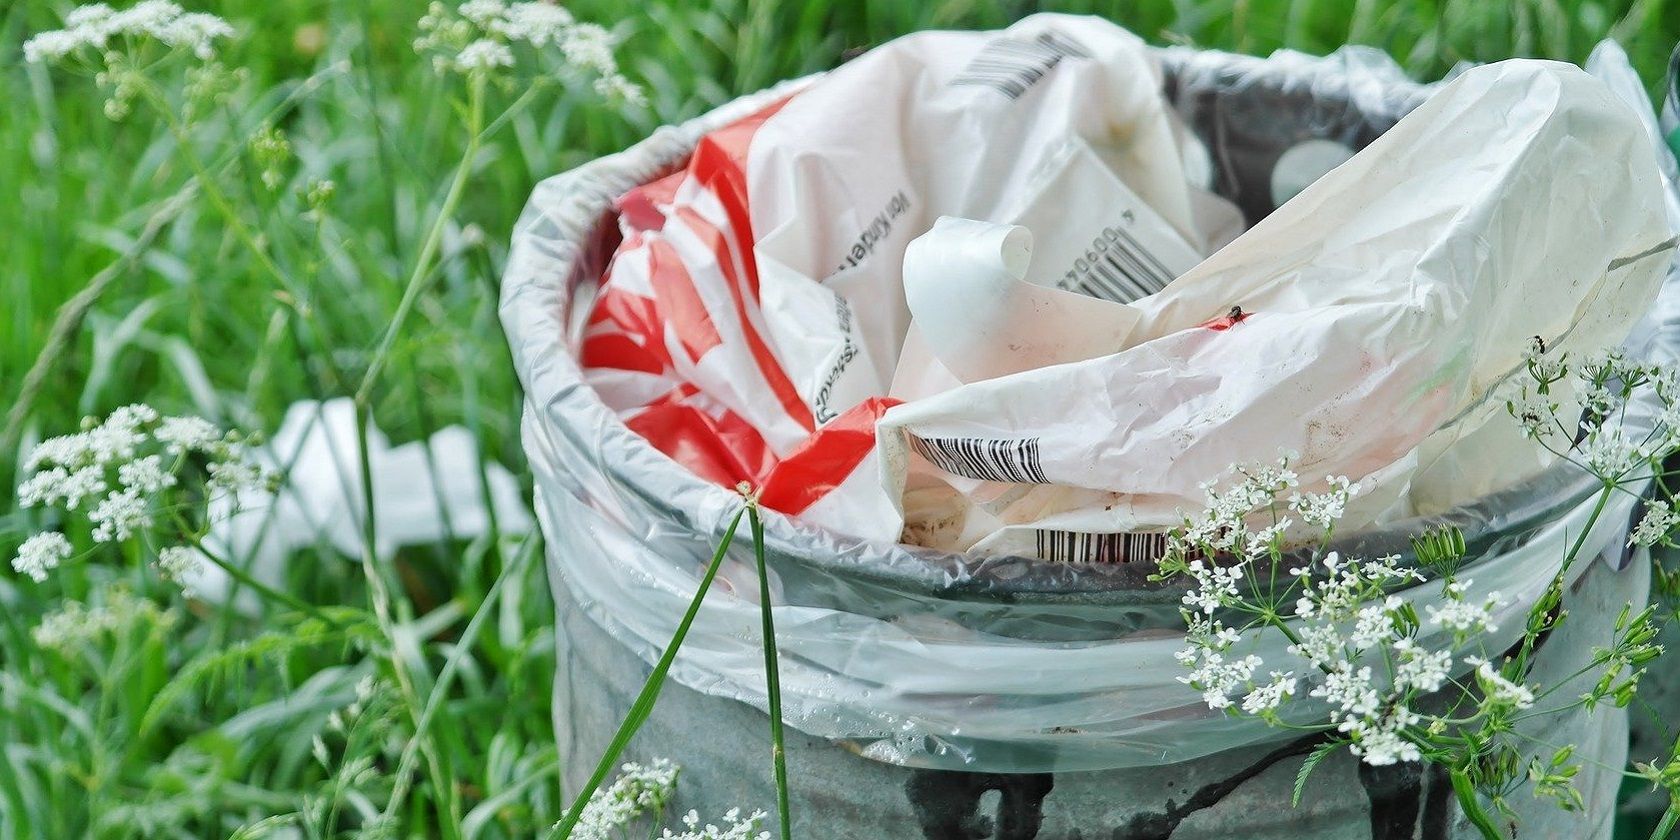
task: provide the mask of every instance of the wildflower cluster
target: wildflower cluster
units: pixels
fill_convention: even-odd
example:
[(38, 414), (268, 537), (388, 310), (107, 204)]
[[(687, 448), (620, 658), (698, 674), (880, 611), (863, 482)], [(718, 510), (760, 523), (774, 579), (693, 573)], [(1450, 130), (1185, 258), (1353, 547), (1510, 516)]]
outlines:
[(679, 768), (669, 760), (660, 758), (646, 766), (633, 762), (623, 763), (618, 777), (611, 786), (596, 791), (591, 797), (571, 836), (580, 840), (608, 840), (613, 832), (641, 816), (662, 810), (673, 795)]
[[(1460, 645), (1476, 634), (1495, 630), (1494, 611), (1506, 603), (1496, 591), (1472, 597), (1473, 581), (1446, 579), (1440, 604), (1426, 604), (1424, 617), (1394, 591), (1426, 580), (1419, 571), (1403, 566), (1398, 555), (1356, 562), (1331, 551), (1289, 568), (1281, 581), (1275, 568), (1284, 562), (1283, 533), (1293, 522), (1280, 511), (1291, 511), (1325, 533), (1330, 531), (1359, 487), (1340, 477), (1327, 478), (1324, 492), (1300, 492), (1298, 476), (1283, 462), (1276, 466), (1241, 468), (1231, 488), (1209, 494), (1209, 509), (1176, 533), (1164, 569), (1187, 576), (1195, 585), (1183, 598), (1187, 646), (1176, 656), (1190, 671), (1179, 680), (1200, 691), (1207, 706), (1280, 723), (1279, 706), (1303, 691), (1329, 707), (1329, 724), (1346, 737), (1350, 750), (1374, 766), (1421, 759), (1421, 751), (1405, 734), (1424, 720), (1412, 704), (1446, 684), (1455, 662), (1451, 650), (1426, 646), (1425, 636), (1445, 637)], [(1282, 630), (1290, 641), (1288, 663), (1267, 663), (1255, 654), (1237, 655), (1248, 631), (1268, 625)], [(1254, 529), (1248, 522), (1257, 511), (1270, 515), (1271, 525)], [(1239, 616), (1239, 626), (1227, 624), (1227, 616)], [(1482, 660), (1463, 660), (1466, 669)]]
[[(1563, 621), (1564, 576), (1583, 546), (1577, 541), (1543, 596), (1528, 608), (1517, 645), (1486, 649), (1513, 604), (1467, 577), (1465, 539), (1452, 528), (1417, 537), (1415, 564), (1398, 557), (1350, 558), (1330, 549), (1330, 536), (1359, 487), (1342, 477), (1326, 477), (1319, 492), (1304, 492), (1286, 458), (1275, 465), (1237, 468), (1227, 488), (1207, 487), (1207, 506), (1172, 535), (1160, 577), (1184, 576), (1193, 585), (1182, 599), (1187, 645), (1176, 656), (1189, 672), (1179, 679), (1200, 693), (1208, 707), (1295, 729), (1316, 709), (1323, 717), (1322, 730), (1370, 765), (1436, 760), (1479, 791), (1499, 797), (1524, 778), (1566, 808), (1580, 806), (1571, 744), (1543, 758), (1521, 758), (1531, 746), (1512, 743), (1512, 725), (1553, 695), (1547, 687), (1531, 684), (1537, 641)], [(1604, 352), (1575, 367), (1536, 341), (1524, 360), (1528, 380), (1505, 405), (1525, 435), (1603, 481), (1602, 500), (1659, 474), (1661, 459), (1680, 446), (1680, 384), (1672, 372)], [(1645, 664), (1658, 655), (1654, 607), (1635, 612), (1631, 604), (1617, 620), (1609, 645), (1597, 649), (1584, 673), (1598, 678), (1587, 692), (1563, 701), (1563, 707), (1629, 704)], [(1680, 519), (1671, 498), (1650, 503), (1629, 538), (1630, 545), (1671, 544)], [(1623, 423), (1630, 400), (1641, 387), (1656, 391), (1652, 430), (1634, 433), (1643, 424)], [(1287, 660), (1274, 660), (1260, 640), (1274, 633), (1282, 637)], [(1580, 418), (1559, 416), (1575, 393), (1583, 409)], [(1291, 701), (1316, 704), (1291, 714), (1284, 706)]]
[[(1586, 471), (1609, 482), (1629, 482), (1650, 477), (1649, 467), (1680, 447), (1680, 372), (1660, 365), (1635, 362), (1617, 350), (1601, 351), (1576, 361), (1566, 353), (1551, 353), (1539, 338), (1533, 338), (1524, 355), (1528, 376), (1515, 386), (1504, 404), (1523, 432), (1553, 454), (1578, 464)], [(1643, 388), (1655, 393), (1659, 410), (1650, 430), (1634, 435), (1624, 421), (1629, 400)], [(1565, 411), (1564, 406), (1573, 402), (1581, 407), (1580, 417)]]
[(120, 12), (103, 3), (75, 7), (65, 16), (63, 29), (40, 32), (23, 45), (27, 62), (65, 65), (94, 75), (98, 85), (111, 92), (105, 104), (105, 115), (116, 121), (126, 117), (134, 100), (151, 90), (151, 77), (176, 56), (187, 56), (185, 78), (189, 112), (193, 102), (210, 99), (225, 91), (242, 73), (229, 71), (215, 61), (217, 41), (235, 34), (232, 25), (213, 14), (185, 12), (180, 6), (167, 0), (146, 0)]
[(768, 840), (771, 836), (768, 831), (758, 831), (759, 826), (768, 813), (758, 810), (743, 816), (741, 809), (733, 808), (724, 814), (722, 826), (710, 823), (701, 826), (698, 811), (689, 810), (681, 819), (686, 829), (675, 834), (669, 827), (661, 833), (661, 840)]
[(176, 614), (172, 611), (161, 609), (152, 601), (138, 597), (122, 588), (106, 589), (102, 603), (92, 606), (76, 601), (68, 601), (55, 611), (47, 614), (31, 631), (32, 640), (41, 648), (67, 653), (77, 647), (95, 642), (107, 634), (123, 632), (130, 628), (142, 625), (166, 630), (175, 623)]
[(43, 32), (29, 39), (23, 46), (25, 60), (34, 63), (53, 62), (80, 55), (92, 58), (106, 56), (115, 40), (129, 46), (138, 41), (151, 40), (168, 48), (189, 52), (200, 60), (210, 60), (215, 56), (215, 40), (233, 35), (234, 29), (221, 17), (203, 13), (187, 13), (178, 5), (168, 0), (144, 0), (131, 8), (118, 11), (103, 3), (79, 6), (65, 16), (63, 29)]
[(421, 34), (413, 44), (418, 52), (432, 55), (434, 68), (440, 73), (454, 72), (469, 76), (490, 77), (516, 64), (514, 46), (523, 44), (540, 51), (553, 46), (570, 69), (594, 77), (593, 85), (599, 94), (633, 104), (644, 102), (644, 93), (620, 72), (613, 50), (614, 42), (610, 32), (596, 24), (576, 21), (564, 7), (548, 2), (504, 2), (500, 0), (469, 0), (452, 10), (440, 2), (433, 2), (418, 24)]
[[(89, 418), (79, 433), (50, 438), (36, 446), (23, 464), (24, 476), (17, 493), (20, 506), (57, 508), (86, 523), (91, 543), (119, 543), (150, 535), (162, 523), (178, 530), (186, 520), (183, 511), (216, 498), (271, 485), (275, 478), (249, 459), (248, 440), (236, 432), (225, 432), (200, 417), (165, 417), (146, 405), (130, 405), (114, 411), (102, 422)], [(39, 582), (75, 553), (70, 539), (60, 531), (47, 531), (30, 536), (19, 548), (12, 564), (15, 571)], [(171, 545), (157, 550), (154, 564), (166, 579), (185, 584), (201, 561), (197, 549)]]

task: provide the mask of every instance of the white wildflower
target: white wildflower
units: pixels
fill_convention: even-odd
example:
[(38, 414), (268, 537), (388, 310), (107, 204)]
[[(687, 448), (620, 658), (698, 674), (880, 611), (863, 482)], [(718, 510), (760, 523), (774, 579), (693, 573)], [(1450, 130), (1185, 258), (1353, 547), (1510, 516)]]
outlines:
[(195, 595), (191, 582), (202, 565), (202, 560), (194, 549), (183, 546), (170, 546), (159, 551), (154, 566), (163, 578), (181, 587), (184, 594), (190, 597)]
[(1561, 428), (1556, 420), (1559, 404), (1548, 395), (1530, 394), (1524, 387), (1518, 394), (1507, 401), (1507, 410), (1518, 423), (1525, 437), (1538, 440), (1546, 440), (1558, 434)]
[(1508, 706), (1519, 711), (1527, 709), (1533, 706), (1535, 698), (1531, 690), (1524, 686), (1511, 682), (1496, 670), (1491, 662), (1480, 657), (1471, 656), (1464, 659), (1465, 664), (1475, 667), (1477, 679), (1488, 701), (1496, 705)]
[(1468, 602), (1463, 598), (1474, 581), (1466, 580), (1462, 581), (1450, 580), (1444, 585), (1443, 592), (1447, 599), (1443, 606), (1425, 605), (1425, 611), (1430, 625), (1447, 628), (1459, 634), (1496, 631), (1497, 627), (1492, 618), (1493, 611), (1507, 604), (1498, 591), (1492, 591), (1479, 603)]
[(153, 454), (119, 465), (118, 472), (119, 482), (126, 488), (142, 493), (155, 493), (167, 488), (175, 486), (177, 482), (177, 477), (164, 468), (161, 456)]
[(1238, 582), (1245, 576), (1242, 566), (1218, 566), (1201, 559), (1189, 561), (1188, 572), (1197, 586), (1182, 597), (1183, 604), (1205, 614), (1211, 614), (1220, 607), (1234, 602), (1239, 595)]
[(1403, 638), (1394, 643), (1393, 649), (1399, 661), (1395, 671), (1395, 682), (1398, 689), (1431, 692), (1439, 689), (1447, 681), (1452, 661), (1449, 651), (1431, 651), (1423, 647), (1410, 638)]
[(214, 58), (214, 41), (235, 34), (232, 28), (223, 18), (203, 13), (187, 13), (177, 4), (163, 0), (146, 0), (128, 9), (116, 12), (103, 3), (80, 7), (66, 15), (63, 29), (39, 33), (24, 44), (25, 60), (39, 63), (59, 60), (84, 49), (95, 55), (106, 49), (109, 41), (118, 37), (131, 41), (149, 38), (169, 47), (186, 49), (202, 60)]
[(113, 13), (112, 8), (103, 2), (76, 7), (66, 14), (64, 22), (67, 29), (76, 29), (86, 27), (98, 27), (106, 25)]
[(681, 818), (686, 830), (674, 834), (668, 827), (661, 836), (661, 840), (769, 840), (769, 832), (760, 832), (758, 828), (768, 813), (760, 809), (743, 816), (740, 808), (733, 808), (724, 814), (722, 825), (710, 823), (701, 826), (699, 813), (691, 809)]
[(662, 809), (674, 792), (678, 767), (668, 760), (660, 758), (648, 766), (632, 762), (622, 765), (619, 777), (608, 788), (598, 789), (591, 797), (571, 835), (577, 840), (609, 840), (619, 828), (642, 815)]
[(23, 46), (24, 59), (30, 63), (46, 63), (59, 60), (85, 46), (93, 45), (84, 34), (71, 31), (55, 30), (40, 33), (26, 41)]
[(1352, 484), (1346, 476), (1329, 476), (1325, 479), (1330, 489), (1323, 493), (1293, 493), (1288, 500), (1289, 508), (1301, 516), (1307, 523), (1326, 530), (1343, 517), (1348, 500), (1359, 492), (1359, 485)]
[(38, 583), (46, 580), (48, 572), (58, 567), (62, 562), (70, 557), (73, 551), (69, 542), (63, 534), (56, 532), (42, 532), (29, 537), (19, 546), (17, 554), (12, 561), (12, 567), (17, 573), (25, 575)]
[(1403, 730), (1421, 720), (1417, 714), (1402, 706), (1394, 709), (1388, 714), (1380, 717), (1350, 718), (1344, 721), (1339, 729), (1350, 734), (1354, 740), (1349, 749), (1353, 754), (1361, 756), (1366, 764), (1377, 766), (1391, 765), (1402, 761), (1413, 762), (1421, 760), (1421, 752), (1415, 744), (1403, 737)]
[(623, 102), (627, 104), (639, 106), (647, 103), (646, 95), (643, 89), (621, 74), (614, 73), (597, 78), (593, 83), (596, 92), (604, 98)]
[(1230, 697), (1246, 686), (1262, 663), (1261, 659), (1254, 655), (1228, 660), (1220, 653), (1204, 650), (1200, 663), (1186, 676), (1177, 677), (1179, 681), (1203, 691), (1203, 700), (1212, 709), (1222, 709), (1231, 705)]
[(1272, 671), (1270, 682), (1251, 691), (1243, 698), (1242, 709), (1247, 714), (1256, 715), (1275, 710), (1286, 698), (1294, 696), (1298, 682), (1291, 672)]
[(76, 601), (67, 602), (57, 610), (44, 616), (39, 624), (31, 630), (31, 638), (39, 647), (66, 653), (76, 646), (97, 641), (101, 635), (143, 623), (166, 629), (177, 619), (174, 612), (159, 609), (152, 601), (137, 597), (122, 589), (110, 589), (105, 592), (103, 604), (91, 607)]
[(107, 488), (104, 469), (92, 465), (72, 470), (56, 467), (36, 473), (25, 480), (18, 488), (19, 504), (24, 507), (61, 504), (70, 509), (78, 509), (84, 500), (100, 496)]
[(1287, 652), (1306, 660), (1315, 667), (1326, 667), (1343, 656), (1345, 644), (1334, 626), (1329, 624), (1314, 624), (1304, 626), (1297, 631), (1298, 643), (1289, 647)]
[(50, 438), (35, 446), (25, 461), (23, 467), (26, 472), (31, 472), (43, 466), (78, 467), (88, 460), (87, 440), (82, 434), (69, 434)]
[(507, 9), (506, 4), (498, 0), (470, 0), (458, 7), (457, 12), (463, 17), (481, 26), (487, 26), (500, 19)]
[(1637, 525), (1631, 532), (1628, 541), (1629, 545), (1651, 546), (1663, 541), (1671, 530), (1680, 524), (1680, 514), (1676, 513), (1668, 502), (1661, 500), (1654, 500), (1648, 503), (1644, 514)]
[(572, 15), (564, 8), (554, 4), (543, 2), (518, 2), (508, 7), (504, 20), (500, 22), (497, 31), (511, 39), (525, 40), (534, 46), (541, 47), (551, 42), (558, 42), (574, 21)]
[(1383, 602), (1362, 607), (1356, 612), (1354, 629), (1348, 638), (1348, 644), (1354, 651), (1363, 651), (1391, 641), (1395, 638), (1395, 622), (1394, 612), (1402, 606), (1403, 600), (1396, 596), (1390, 596)]
[(1628, 440), (1620, 426), (1598, 426), (1591, 431), (1580, 448), (1580, 457), (1589, 472), (1598, 477), (1606, 479), (1620, 479), (1625, 477), (1639, 465), (1646, 462), (1648, 456), (1633, 442)]
[(1531, 370), (1533, 377), (1542, 382), (1551, 382), (1562, 377), (1564, 370), (1564, 361), (1559, 357), (1549, 355), (1543, 340), (1538, 335), (1530, 338), (1523, 355)]
[(616, 73), (617, 65), (613, 53), (613, 43), (610, 33), (601, 26), (591, 23), (583, 23), (572, 26), (560, 41), (560, 46), (569, 64), (605, 75)]
[(1372, 669), (1368, 666), (1356, 668), (1345, 659), (1332, 664), (1324, 683), (1309, 692), (1311, 696), (1320, 697), (1337, 709), (1354, 717), (1369, 717), (1377, 714), (1382, 698), (1373, 684)]
[(137, 531), (150, 527), (151, 514), (144, 498), (133, 490), (122, 490), (106, 497), (89, 513), (89, 518), (95, 525), (92, 535), (96, 542), (128, 541)]
[(133, 405), (120, 408), (112, 412), (105, 421), (82, 432), (83, 448), (87, 458), (96, 464), (107, 465), (132, 459), (148, 436), (144, 427), (158, 419), (156, 412), (144, 405)]
[(208, 451), (222, 441), (222, 432), (211, 422), (201, 417), (192, 416), (176, 417), (164, 417), (153, 434), (155, 439), (166, 445), (166, 450), (172, 455), (179, 455), (189, 451), (198, 452)]
[(514, 62), (514, 57), (510, 48), (505, 44), (487, 39), (480, 39), (462, 48), (454, 60), (454, 67), (463, 72), (486, 72), (499, 67), (511, 66)]
[(236, 492), (260, 488), (269, 480), (269, 474), (263, 467), (244, 457), (242, 452), (234, 450), (226, 460), (210, 462), (207, 467), (210, 477), (208, 484), (210, 488)]

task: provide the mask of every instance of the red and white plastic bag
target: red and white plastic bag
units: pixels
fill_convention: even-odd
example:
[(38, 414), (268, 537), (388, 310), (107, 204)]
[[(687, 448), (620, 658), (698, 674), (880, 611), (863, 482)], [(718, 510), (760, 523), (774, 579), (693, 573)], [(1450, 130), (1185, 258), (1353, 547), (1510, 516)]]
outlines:
[(1235, 208), (1203, 189), (1206, 152), (1172, 114), (1155, 57), (1135, 36), (1097, 19), (1038, 14), (1001, 33), (921, 33), (876, 49), (780, 102), (705, 138), (684, 170), (630, 192), (619, 202), (624, 240), (604, 280), (581, 349), (590, 382), (633, 430), (705, 478), (761, 486), (766, 505), (848, 534), (953, 549), (1040, 555), (1062, 535), (1127, 534), (1170, 527), (1202, 502), (1199, 485), (1233, 465), (1290, 453), (1304, 478), (1343, 474), (1368, 488), (1353, 518), (1371, 521), (1463, 498), (1540, 465), (1492, 398), (1532, 335), (1566, 350), (1617, 345), (1654, 295), (1672, 246), (1654, 155), (1636, 115), (1599, 82), (1568, 65), (1520, 60), (1466, 71), (1378, 139), (1242, 235)]

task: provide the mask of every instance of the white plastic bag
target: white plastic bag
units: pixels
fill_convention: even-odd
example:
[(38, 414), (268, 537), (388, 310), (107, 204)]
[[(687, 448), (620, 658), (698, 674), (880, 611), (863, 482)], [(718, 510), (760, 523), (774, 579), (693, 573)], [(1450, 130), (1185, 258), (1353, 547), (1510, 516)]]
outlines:
[[(283, 477), (278, 492), (252, 491), (213, 500), (206, 545), (269, 585), (282, 585), (287, 561), (294, 552), (323, 544), (350, 558), (362, 551), (362, 497), (354, 405), (347, 397), (324, 402), (300, 401), (289, 407), (279, 429), (255, 455), (264, 466)], [(534, 525), (515, 476), (499, 463), (480, 461), (477, 442), (464, 426), (445, 427), (427, 439), (392, 447), (380, 429), (370, 426), (367, 436), (379, 540), (376, 550), (381, 561), (389, 560), (401, 546), (420, 545), (443, 539), (472, 539), (490, 532), (492, 521), (501, 533), (527, 533)], [(221, 601), (233, 582), (223, 570), (207, 563), (197, 565), (186, 584), (201, 597)]]
[[(943, 214), (1023, 224), (1038, 234), (1039, 252), (1027, 281), (1113, 300), (1130, 300), (1155, 291), (1241, 228), (1237, 209), (1186, 179), (1185, 169), (1207, 171), (1206, 155), (1162, 96), (1158, 58), (1135, 36), (1101, 19), (1038, 14), (1001, 33), (928, 32), (900, 39), (847, 64), (813, 85), (703, 137), (685, 169), (631, 191), (618, 201), (623, 239), (606, 277), (579, 351), (593, 386), (633, 429), (697, 473), (727, 487), (743, 480), (763, 488), (767, 505), (846, 530), (860, 518), (896, 534), (898, 515), (876, 485), (872, 425), (886, 407), (910, 318), (900, 279), (905, 246)], [(1125, 262), (1090, 266), (1085, 255), (1113, 253)]]
[[(1131, 303), (1137, 321), (1112, 355), (975, 382), (892, 409), (879, 424), (887, 493), (902, 497), (912, 461), (926, 461), (954, 478), (945, 497), (920, 491), (917, 517), (948, 524), (931, 539), (936, 547), (1041, 556), (1058, 545), (1081, 545), (1075, 560), (1109, 559), (1127, 533), (1172, 527), (1201, 501), (1200, 483), (1230, 466), (1289, 452), (1302, 476), (1344, 475), (1380, 490), (1367, 504), (1365, 523), (1399, 499), (1426, 440), (1433, 456), (1498, 416), (1503, 425), (1471, 450), (1531, 448), (1491, 394), (1523, 362), (1521, 353), (1531, 335), (1558, 349), (1587, 350), (1619, 345), (1653, 299), (1673, 248), (1655, 160), (1639, 117), (1606, 87), (1577, 68), (1552, 62), (1512, 61), (1468, 70), (1363, 150), (1164, 290)], [(971, 352), (957, 344), (931, 347), (941, 360)], [(1067, 533), (1116, 534), (1115, 538), (1066, 540)], [(926, 260), (915, 268), (937, 274), (943, 267)]]
[[(1038, 14), (999, 34), (929, 32), (898, 40), (702, 139), (685, 169), (629, 192), (619, 202), (624, 239), (604, 282), (580, 350), (592, 386), (632, 429), (695, 472), (725, 487), (744, 481), (762, 488), (767, 506), (841, 533), (939, 548), (1079, 561), (1149, 560), (1147, 538), (1201, 503), (1199, 484), (1230, 466), (1289, 453), (1302, 476), (1344, 475), (1365, 487), (1346, 527), (1443, 510), (1545, 466), (1494, 397), (1532, 335), (1566, 351), (1618, 345), (1653, 296), (1672, 245), (1656, 163), (1638, 116), (1602, 83), (1565, 64), (1519, 60), (1466, 71), (1391, 129), (1226, 245), (1240, 224), (1233, 206), (1207, 193), (1208, 155), (1167, 104), (1157, 58), (1132, 35), (1098, 19)], [(971, 244), (961, 235), (932, 236), (907, 265), (908, 245), (943, 216), (974, 220)], [(1003, 258), (991, 224), (1025, 227), (1034, 251)], [(1269, 185), (1293, 177), (1281, 158)]]

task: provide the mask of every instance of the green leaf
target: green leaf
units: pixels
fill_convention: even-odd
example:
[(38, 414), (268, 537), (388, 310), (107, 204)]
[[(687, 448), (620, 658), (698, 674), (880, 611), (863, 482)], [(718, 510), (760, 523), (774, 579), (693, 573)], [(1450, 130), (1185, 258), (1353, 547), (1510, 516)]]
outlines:
[(1298, 771), (1293, 790), (1291, 806), (1298, 807), (1304, 788), (1309, 776), (1321, 761), (1342, 744), (1340, 739), (1333, 739), (1322, 743), (1311, 752)]

